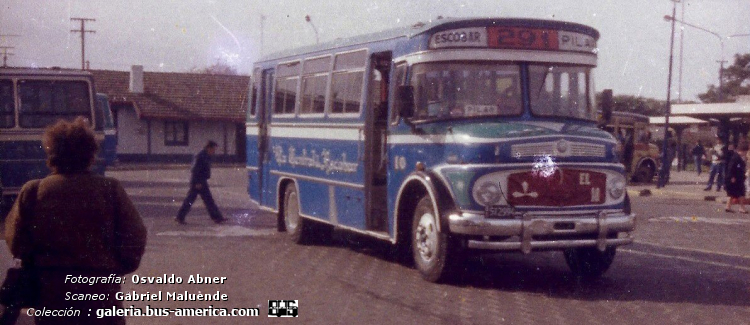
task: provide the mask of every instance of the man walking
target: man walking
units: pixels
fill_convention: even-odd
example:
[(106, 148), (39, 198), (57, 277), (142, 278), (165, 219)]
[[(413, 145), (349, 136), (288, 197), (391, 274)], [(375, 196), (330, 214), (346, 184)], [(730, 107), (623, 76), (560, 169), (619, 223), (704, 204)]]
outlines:
[(725, 154), (724, 144), (719, 140), (714, 147), (710, 150), (711, 160), (711, 165), (708, 183), (704, 191), (710, 191), (714, 183), (715, 176), (717, 178), (716, 180), (717, 186), (716, 191), (720, 191), (724, 185)]
[(209, 213), (212, 220), (217, 224), (226, 221), (223, 217), (215, 203), (210, 191), (208, 184), (208, 180), (211, 175), (211, 158), (215, 153), (217, 147), (217, 143), (213, 141), (209, 141), (206, 145), (194, 158), (191, 170), (190, 189), (175, 219), (179, 224), (185, 224), (185, 217), (199, 194), (200, 195)]

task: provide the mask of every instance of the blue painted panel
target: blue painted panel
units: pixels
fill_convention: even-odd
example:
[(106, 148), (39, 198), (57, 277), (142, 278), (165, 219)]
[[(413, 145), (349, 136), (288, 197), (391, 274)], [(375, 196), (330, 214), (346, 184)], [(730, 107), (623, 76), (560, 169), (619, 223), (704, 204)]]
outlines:
[[(104, 158), (105, 163), (106, 167), (112, 165), (116, 159), (117, 154), (116, 152), (117, 138), (116, 134), (105, 134), (103, 143), (102, 144), (101, 152)], [(114, 131), (113, 128), (110, 132)]]
[(302, 213), (323, 220), (329, 220), (329, 210), (328, 185), (323, 184), (316, 182), (302, 180), (298, 180), (299, 194)]
[[(41, 140), (36, 141), (4, 141), (0, 142), (0, 180), (4, 188), (19, 188), (28, 181), (34, 179), (43, 178), (50, 174), (50, 170), (46, 164), (46, 154), (42, 148)], [(100, 175), (104, 174), (106, 166), (103, 150), (100, 150), (92, 169), (93, 172)]]
[(248, 176), (248, 185), (247, 189), (250, 199), (260, 203), (260, 189), (258, 183), (259, 171), (254, 170), (252, 171), (248, 170), (247, 174)]
[(363, 166), (360, 160), (364, 149), (361, 142), (336, 140), (323, 140), (296, 138), (271, 138), (269, 169), (277, 171), (335, 181), (363, 184), (364, 175)]
[(340, 224), (358, 229), (364, 230), (366, 226), (365, 221), (365, 214), (364, 210), (365, 200), (363, 191), (349, 188), (338, 187), (336, 190), (336, 205), (338, 213), (338, 221)]

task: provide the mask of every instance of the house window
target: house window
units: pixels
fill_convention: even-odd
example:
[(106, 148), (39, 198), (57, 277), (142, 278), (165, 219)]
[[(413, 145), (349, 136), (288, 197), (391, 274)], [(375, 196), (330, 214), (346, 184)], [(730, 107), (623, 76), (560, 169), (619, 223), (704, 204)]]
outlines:
[(164, 121), (164, 128), (165, 146), (188, 146), (188, 122), (184, 121)]

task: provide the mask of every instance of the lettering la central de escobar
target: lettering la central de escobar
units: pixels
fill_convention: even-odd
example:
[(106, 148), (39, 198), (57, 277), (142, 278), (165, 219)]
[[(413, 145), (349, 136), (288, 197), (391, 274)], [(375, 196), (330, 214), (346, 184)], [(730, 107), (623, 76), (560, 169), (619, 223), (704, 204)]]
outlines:
[(336, 172), (352, 173), (356, 172), (358, 166), (358, 162), (347, 162), (347, 158), (346, 153), (341, 153), (341, 160), (333, 159), (330, 150), (324, 148), (319, 154), (315, 149), (308, 152), (305, 148), (299, 155), (296, 148), (292, 146), (289, 147), (286, 155), (281, 145), (277, 145), (272, 148), (275, 157), (275, 161), (280, 165), (288, 164), (294, 167), (300, 166), (314, 168), (321, 170), (328, 174)]

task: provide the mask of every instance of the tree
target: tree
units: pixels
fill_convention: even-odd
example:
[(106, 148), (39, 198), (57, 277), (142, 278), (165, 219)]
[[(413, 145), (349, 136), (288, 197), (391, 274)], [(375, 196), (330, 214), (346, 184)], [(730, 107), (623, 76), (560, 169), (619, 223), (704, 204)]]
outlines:
[[(614, 104), (613, 111), (629, 112), (641, 114), (649, 116), (663, 116), (665, 111), (665, 101), (637, 96), (629, 95), (617, 95), (613, 97)], [(597, 96), (597, 101), (601, 106), (601, 92)]]
[(707, 92), (697, 96), (705, 103), (726, 102), (731, 102), (735, 101), (738, 95), (750, 95), (750, 54), (737, 54), (732, 65), (722, 70), (722, 74), (723, 88), (720, 93), (718, 86), (712, 84), (707, 86), (708, 88)]
[(191, 69), (191, 72), (204, 74), (219, 75), (239, 75), (235, 67), (233, 67), (223, 60), (217, 59), (215, 63), (208, 67), (199, 69), (195, 67)]

